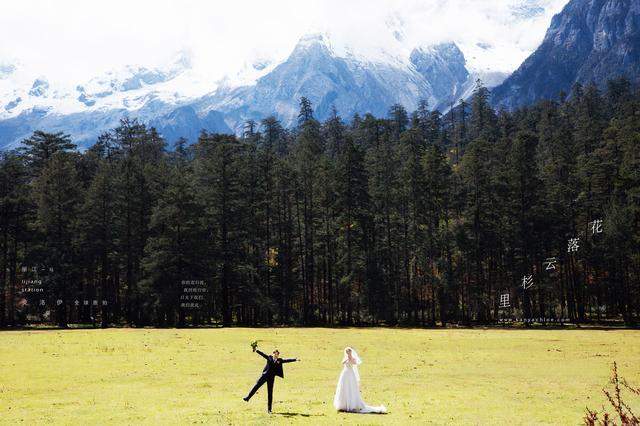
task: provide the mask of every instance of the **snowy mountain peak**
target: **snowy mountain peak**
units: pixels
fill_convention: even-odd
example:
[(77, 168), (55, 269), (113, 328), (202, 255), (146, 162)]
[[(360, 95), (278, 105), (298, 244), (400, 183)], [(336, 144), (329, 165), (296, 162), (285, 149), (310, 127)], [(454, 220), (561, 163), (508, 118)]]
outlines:
[(441, 42), (443, 43), (434, 44), (426, 46), (420, 46), (414, 49), (414, 52), (421, 52), (435, 56), (437, 56), (443, 59), (453, 60), (457, 62), (465, 62), (464, 54), (463, 53), (455, 42)]
[(181, 51), (173, 62), (162, 68), (158, 67), (149, 69), (143, 66), (128, 66), (119, 70), (111, 70), (107, 72), (103, 76), (91, 79), (86, 85), (80, 86), (78, 91), (87, 94), (91, 94), (98, 97), (103, 97), (114, 92), (123, 92), (136, 90), (146, 86), (151, 86), (171, 80), (187, 70), (191, 67), (191, 58), (185, 53)]
[(297, 46), (301, 47), (318, 44), (326, 44), (328, 41), (328, 37), (326, 34), (318, 33), (310, 33), (302, 36), (299, 40)]
[(311, 33), (302, 36), (299, 40), (290, 56), (304, 55), (313, 50), (329, 54), (334, 54), (328, 34), (316, 33)]
[(13, 64), (7, 63), (0, 63), (0, 79), (2, 79), (6, 78), (15, 71), (15, 67)]
[(31, 88), (28, 92), (30, 96), (41, 97), (45, 97), (49, 88), (49, 84), (47, 80), (43, 78), (37, 78), (33, 83)]
[(410, 55), (410, 59), (411, 63), (420, 74), (429, 81), (433, 92), (433, 96), (441, 103), (455, 101), (455, 96), (459, 96), (464, 86), (469, 84), (470, 74), (466, 67), (466, 61), (464, 55), (455, 43), (450, 42), (427, 46), (421, 46), (414, 49)]
[(422, 75), (430, 76), (444, 72), (453, 76), (457, 80), (465, 81), (469, 74), (466, 67), (466, 60), (464, 55), (455, 43), (449, 42), (428, 46), (421, 46), (413, 49), (410, 55), (410, 61)]
[[(34, 110), (43, 110), (63, 114), (77, 113), (89, 110), (109, 110), (121, 108), (132, 110), (142, 107), (147, 101), (158, 97), (168, 100), (182, 100), (184, 92), (188, 93), (189, 83), (195, 79), (189, 76), (176, 85), (177, 80), (191, 70), (192, 65), (191, 54), (187, 51), (179, 51), (169, 62), (162, 66), (150, 68), (143, 66), (130, 65), (122, 68), (109, 70), (100, 75), (69, 87), (17, 65), (7, 64), (0, 65), (0, 118), (9, 118)], [(197, 96), (201, 96), (207, 90), (198, 88)], [(182, 93), (177, 95), (178, 87)], [(208, 90), (213, 90), (210, 84)]]

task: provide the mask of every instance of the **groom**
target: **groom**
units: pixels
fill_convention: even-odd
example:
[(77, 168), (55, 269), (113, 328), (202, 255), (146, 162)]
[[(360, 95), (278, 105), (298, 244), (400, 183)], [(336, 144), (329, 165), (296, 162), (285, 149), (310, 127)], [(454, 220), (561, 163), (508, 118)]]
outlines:
[(277, 349), (273, 351), (273, 355), (267, 355), (254, 347), (252, 350), (267, 360), (266, 364), (261, 375), (256, 383), (247, 396), (242, 399), (248, 402), (249, 400), (261, 386), (267, 383), (268, 399), (268, 413), (271, 413), (272, 409), (273, 389), (275, 378), (277, 376), (284, 378), (282, 364), (291, 362), (300, 361), (294, 358), (290, 359), (283, 359), (279, 357), (279, 352)]

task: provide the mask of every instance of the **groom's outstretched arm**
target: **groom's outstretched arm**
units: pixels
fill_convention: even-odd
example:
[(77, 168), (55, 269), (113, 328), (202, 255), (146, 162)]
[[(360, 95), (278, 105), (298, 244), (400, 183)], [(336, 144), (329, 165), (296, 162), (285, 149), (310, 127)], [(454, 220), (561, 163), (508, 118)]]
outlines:
[(256, 349), (256, 352), (261, 356), (266, 359), (268, 359), (268, 356), (262, 352), (260, 350)]
[(299, 361), (298, 360), (297, 358), (290, 358), (288, 359), (282, 359), (281, 363), (287, 363)]

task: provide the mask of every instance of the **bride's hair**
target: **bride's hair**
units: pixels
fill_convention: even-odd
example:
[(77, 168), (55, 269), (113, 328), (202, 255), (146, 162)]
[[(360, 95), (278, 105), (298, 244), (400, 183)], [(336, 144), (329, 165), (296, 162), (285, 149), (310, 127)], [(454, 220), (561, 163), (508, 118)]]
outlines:
[(351, 354), (351, 358), (354, 360), (356, 365), (358, 365), (362, 363), (362, 362), (356, 351), (351, 347), (347, 346), (344, 350), (343, 364), (349, 358), (349, 354)]

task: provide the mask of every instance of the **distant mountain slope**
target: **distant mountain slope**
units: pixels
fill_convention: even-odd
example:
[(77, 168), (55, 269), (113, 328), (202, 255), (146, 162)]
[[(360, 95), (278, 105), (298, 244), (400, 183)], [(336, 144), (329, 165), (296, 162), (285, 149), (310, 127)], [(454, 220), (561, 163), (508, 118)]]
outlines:
[(624, 75), (636, 82), (640, 81), (640, 0), (572, 0), (553, 19), (542, 44), (515, 72), (500, 85), (493, 90), (493, 103), (499, 107), (513, 108), (531, 103), (541, 99), (555, 99), (560, 91), (569, 92), (575, 83), (587, 83), (594, 82), (601, 86), (609, 79)]

